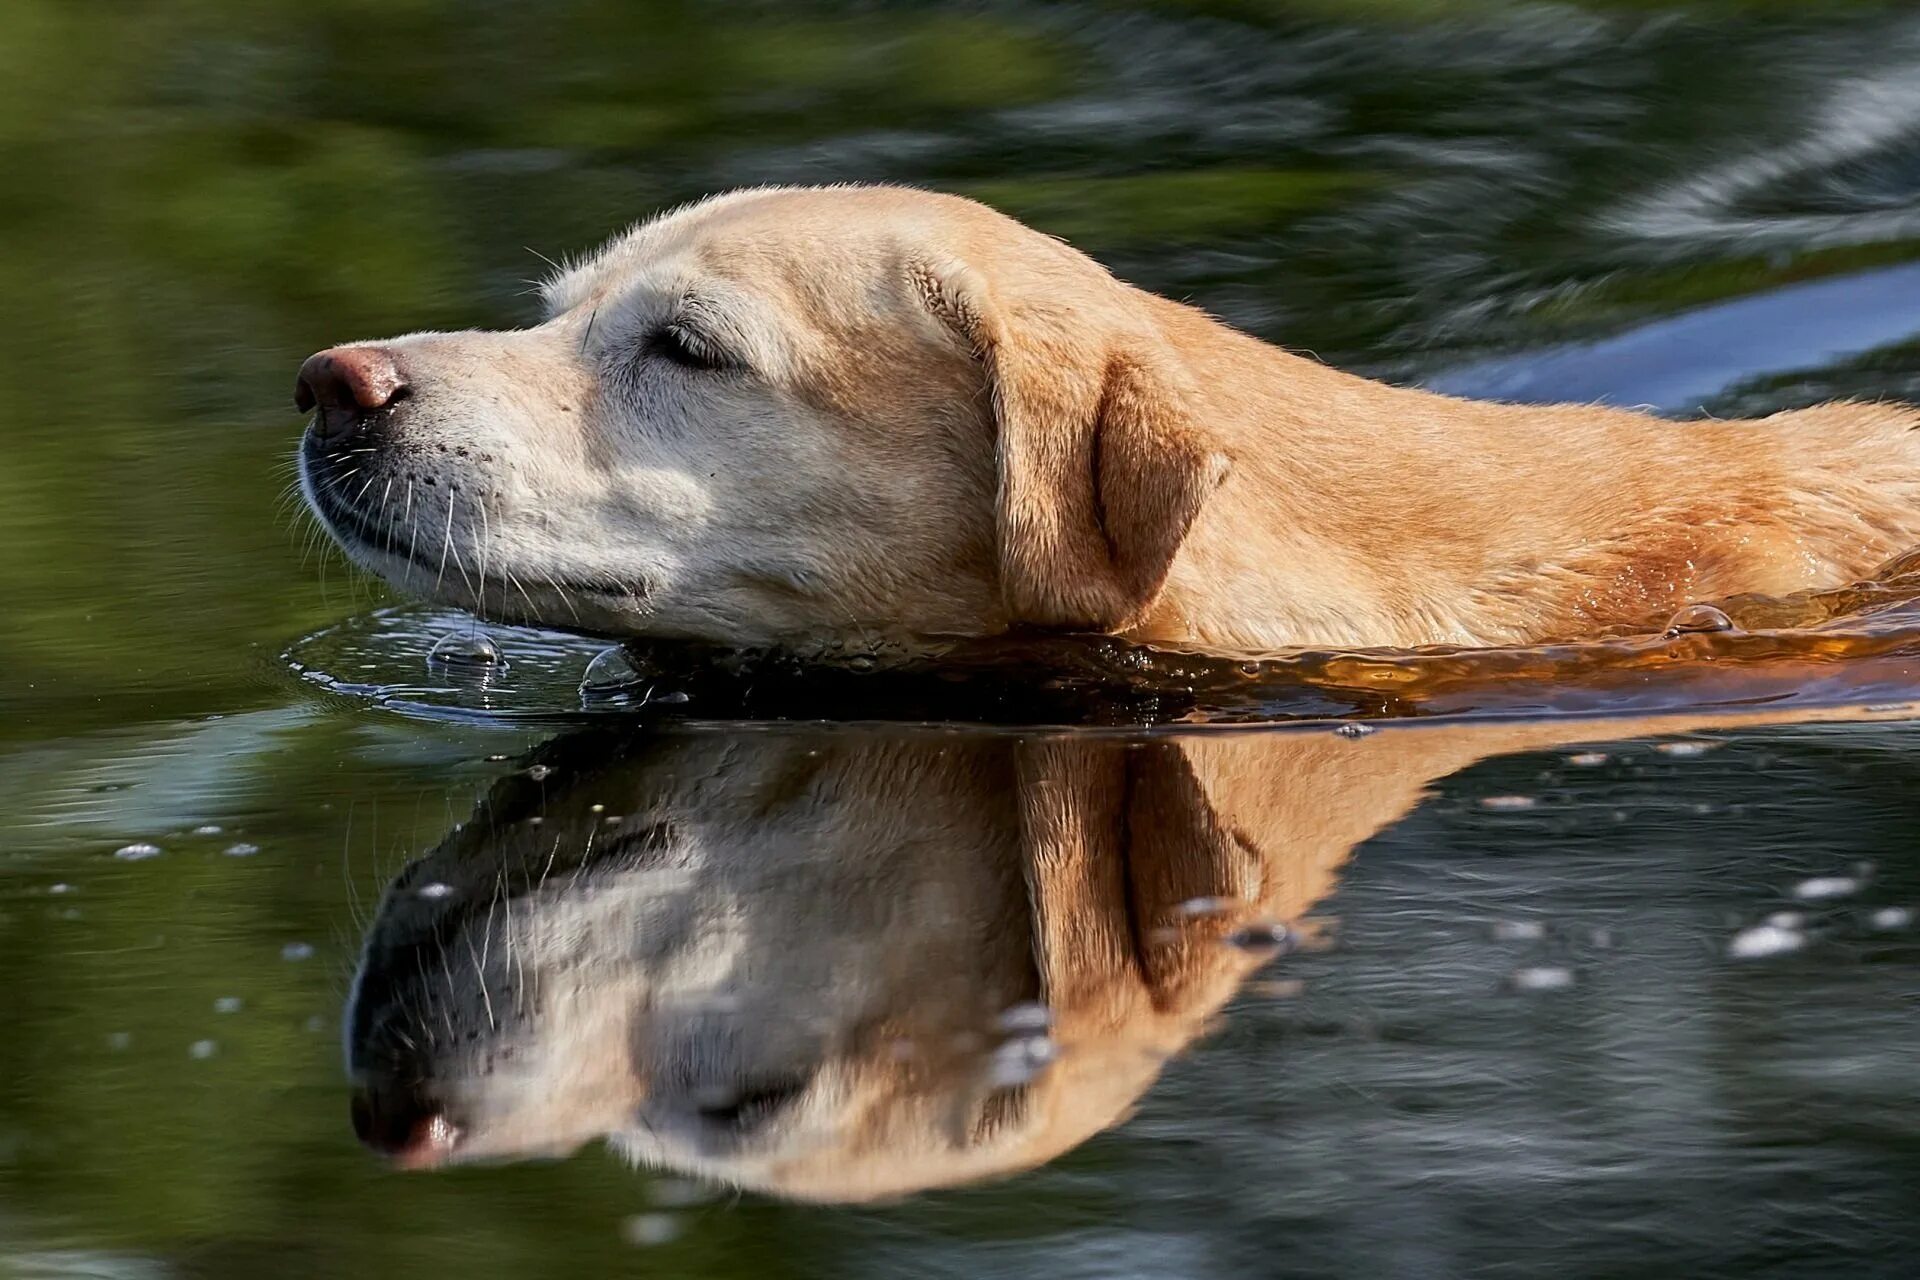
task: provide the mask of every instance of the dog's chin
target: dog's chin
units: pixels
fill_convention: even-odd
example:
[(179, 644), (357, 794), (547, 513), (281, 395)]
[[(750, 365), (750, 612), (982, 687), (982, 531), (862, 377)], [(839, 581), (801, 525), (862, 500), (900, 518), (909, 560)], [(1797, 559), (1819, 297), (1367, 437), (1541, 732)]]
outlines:
[(502, 561), (450, 537), (450, 531), (411, 527), (379, 517), (360, 506), (329, 471), (329, 459), (311, 457), (311, 448), (301, 450), (300, 479), (308, 507), (352, 563), (407, 597), (466, 610), (487, 621), (609, 635), (630, 635), (642, 632), (650, 607), (646, 586), (624, 587)]

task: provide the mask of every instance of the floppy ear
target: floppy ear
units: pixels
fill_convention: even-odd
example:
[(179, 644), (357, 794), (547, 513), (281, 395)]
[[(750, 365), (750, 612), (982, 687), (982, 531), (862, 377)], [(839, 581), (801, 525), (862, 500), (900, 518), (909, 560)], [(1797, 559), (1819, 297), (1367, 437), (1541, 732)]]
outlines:
[[(1197, 425), (1185, 369), (1145, 314), (1125, 316), (1128, 303), (1116, 284), (1108, 297), (1069, 287), (1067, 296), (1010, 298), (989, 288), (977, 272), (960, 265), (939, 270), (922, 265), (912, 270), (915, 287), (931, 310), (970, 346), (987, 373), (997, 432), (998, 495), (996, 516), (1002, 593), (1014, 620), (1047, 627), (1119, 631), (1143, 621), (1157, 599), (1176, 555), (1204, 502), (1225, 477), (1228, 462)], [(1074, 292), (1092, 304), (1076, 309)]]
[(1081, 1034), (1111, 1033), (1133, 1023), (1137, 1030), (1168, 1018), (1162, 1029), (1191, 1035), (1232, 993), (1254, 962), (1220, 940), (1241, 921), (1232, 911), (1185, 913), (1181, 905), (1208, 900), (1253, 906), (1261, 901), (1269, 870), (1263, 858), (1215, 809), (1178, 741), (1132, 745), (1061, 738), (1021, 744), (1017, 760), (1021, 825), (1042, 994), (1065, 1030)]

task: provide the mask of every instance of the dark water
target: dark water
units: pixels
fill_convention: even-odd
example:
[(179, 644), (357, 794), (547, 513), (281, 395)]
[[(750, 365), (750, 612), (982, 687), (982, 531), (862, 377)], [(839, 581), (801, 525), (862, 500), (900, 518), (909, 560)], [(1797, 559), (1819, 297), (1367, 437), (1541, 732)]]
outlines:
[[(976, 193), (1093, 251), (1130, 278), (1346, 367), (1471, 393), (1651, 404), (1680, 418), (1920, 391), (1920, 22), (1909, 5), (1358, 3), (483, 5), (323, 0), (123, 6), (13, 0), (0, 27), (0, 933), (0, 1276), (728, 1275), (1912, 1275), (1920, 1265), (1920, 739), (1910, 586), (1747, 609), (1739, 636), (1617, 637), (1604, 651), (1291, 657), (1249, 673), (1103, 651), (1029, 684), (714, 682), (652, 672), (646, 709), (579, 701), (595, 643), (496, 631), (514, 666), (485, 687), (428, 669), (426, 649), (462, 621), (394, 604), (315, 546), (286, 501), (292, 371), (305, 352), (347, 337), (528, 319), (525, 278), (657, 207), (737, 183), (887, 178)], [(496, 1162), (401, 1175), (361, 1149), (355, 1127), (380, 1144)]]

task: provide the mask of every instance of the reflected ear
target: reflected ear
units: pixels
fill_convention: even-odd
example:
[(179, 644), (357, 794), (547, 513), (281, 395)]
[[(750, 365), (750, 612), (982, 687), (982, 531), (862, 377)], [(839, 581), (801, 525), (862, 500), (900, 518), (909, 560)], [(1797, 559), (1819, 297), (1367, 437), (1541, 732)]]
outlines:
[(1173, 561), (1206, 499), (1225, 478), (1228, 463), (1197, 424), (1184, 368), (1144, 314), (1128, 314), (1134, 304), (1118, 287), (1080, 308), (1058, 296), (1017, 298), (989, 288), (976, 271), (962, 266), (939, 270), (923, 265), (913, 269), (914, 285), (928, 308), (967, 344), (986, 369), (997, 434), (998, 494), (996, 515), (1002, 592), (1014, 620), (1040, 626), (1119, 632), (1143, 621), (1158, 598)]
[(1216, 811), (1179, 742), (1134, 745), (1059, 739), (1022, 744), (1018, 758), (1021, 828), (1027, 861), (1036, 953), (1044, 997), (1060, 1021), (1079, 1032), (1119, 1030), (1129, 1022), (1167, 1018), (1191, 1034), (1232, 992), (1253, 962), (1221, 940), (1236, 924), (1232, 915), (1184, 912), (1181, 905), (1207, 899), (1259, 902), (1267, 870), (1262, 857)]

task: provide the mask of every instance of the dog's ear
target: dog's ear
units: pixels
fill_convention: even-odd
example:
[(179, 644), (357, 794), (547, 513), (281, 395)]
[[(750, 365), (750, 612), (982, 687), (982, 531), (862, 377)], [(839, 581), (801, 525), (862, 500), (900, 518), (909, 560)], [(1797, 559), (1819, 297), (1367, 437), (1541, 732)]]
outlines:
[(1047, 627), (1121, 631), (1143, 620), (1157, 600), (1176, 555), (1204, 502), (1225, 477), (1228, 463), (1197, 422), (1185, 369), (1145, 316), (1126, 317), (1118, 285), (1086, 307), (1075, 306), (1078, 281), (1057, 293), (1058, 280), (1029, 281), (1020, 297), (992, 287), (968, 266), (917, 264), (909, 272), (921, 300), (980, 359), (986, 374), (997, 434), (998, 494), (996, 516), (1002, 594), (1014, 620)]
[(1042, 994), (1065, 1029), (1077, 1035), (1110, 1034), (1130, 1028), (1151, 1038), (1167, 1033), (1191, 1036), (1228, 997), (1252, 965), (1245, 954), (1221, 942), (1247, 910), (1258, 908), (1270, 870), (1261, 854), (1215, 809), (1179, 741), (1134, 745), (1056, 738), (1023, 744), (1017, 758), (1021, 825)]

